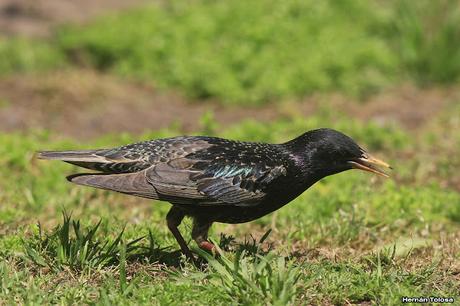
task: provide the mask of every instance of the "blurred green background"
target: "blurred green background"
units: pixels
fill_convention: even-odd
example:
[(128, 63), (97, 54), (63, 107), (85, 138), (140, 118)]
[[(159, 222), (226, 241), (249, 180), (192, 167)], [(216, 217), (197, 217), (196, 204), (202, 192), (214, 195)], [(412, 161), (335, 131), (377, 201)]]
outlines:
[[(307, 304), (320, 305), (367, 304), (396, 305), (402, 296), (450, 296), (459, 299), (460, 285), (460, 103), (460, 4), (459, 0), (323, 1), (214, 1), (78, 0), (0, 0), (0, 164), (3, 174), (0, 179), (0, 303), (122, 304), (126, 303), (183, 304)], [(361, 173), (349, 172), (325, 179), (278, 212), (246, 225), (215, 225), (211, 236), (222, 244), (230, 234), (237, 238), (232, 250), (204, 271), (178, 263), (177, 247), (163, 221), (169, 205), (71, 185), (63, 177), (77, 170), (71, 165), (35, 161), (35, 150), (110, 147), (142, 140), (186, 134), (203, 134), (252, 141), (281, 142), (318, 127), (332, 127), (349, 135), (367, 149), (394, 165), (391, 181), (380, 180)], [(256, 242), (269, 228), (273, 231), (248, 262), (239, 258), (235, 250), (253, 235)], [(70, 223), (60, 217), (64, 209), (81, 225), (64, 230)], [(123, 242), (147, 236), (124, 250)], [(94, 235), (81, 237), (96, 224), (102, 220)], [(190, 222), (180, 228), (188, 238)], [(274, 249), (267, 255), (267, 243), (273, 243)], [(124, 227), (123, 240), (116, 239)]]

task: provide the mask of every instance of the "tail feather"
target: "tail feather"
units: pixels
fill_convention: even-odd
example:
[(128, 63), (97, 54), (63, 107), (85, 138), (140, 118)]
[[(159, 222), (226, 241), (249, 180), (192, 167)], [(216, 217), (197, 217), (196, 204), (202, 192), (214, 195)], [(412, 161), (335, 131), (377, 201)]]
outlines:
[(43, 151), (37, 152), (37, 158), (51, 160), (59, 160), (85, 168), (98, 171), (101, 171), (105, 173), (124, 173), (135, 172), (144, 169), (150, 165), (142, 160), (125, 159), (121, 158), (115, 159), (111, 156), (105, 156), (111, 150), (103, 149), (98, 150), (64, 151)]
[(70, 162), (74, 161), (81, 162), (106, 162), (105, 157), (98, 155), (107, 150), (80, 150), (76, 151), (39, 151), (37, 155), (38, 159), (58, 160)]

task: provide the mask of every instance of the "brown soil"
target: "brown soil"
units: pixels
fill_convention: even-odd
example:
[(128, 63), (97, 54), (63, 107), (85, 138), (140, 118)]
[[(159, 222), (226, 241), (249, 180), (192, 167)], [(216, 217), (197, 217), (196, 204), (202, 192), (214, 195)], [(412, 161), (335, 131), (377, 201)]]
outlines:
[(200, 119), (208, 111), (212, 111), (216, 120), (223, 126), (247, 118), (255, 118), (259, 120), (271, 120), (277, 115), (271, 108), (225, 108), (214, 103), (188, 103), (177, 94), (161, 92), (143, 85), (130, 83), (112, 76), (104, 75), (85, 70), (73, 70), (37, 76), (32, 75), (11, 77), (0, 81), (0, 120), (0, 130), (6, 131), (25, 130), (36, 128), (42, 128), (54, 131), (58, 134), (79, 138), (89, 138), (108, 133), (128, 132), (137, 134), (147, 130), (153, 130), (178, 125), (184, 133), (196, 130), (200, 127)]
[(316, 110), (321, 109), (321, 106), (325, 106), (336, 111), (336, 113), (352, 118), (357, 118), (366, 121), (372, 121), (382, 125), (386, 125), (394, 123), (413, 131), (416, 131), (453, 103), (457, 103), (460, 99), (460, 88), (418, 88), (409, 84), (405, 84), (397, 88), (394, 88), (373, 96), (364, 101), (353, 101), (352, 98), (337, 94), (333, 95), (326, 95), (310, 97), (301, 101), (282, 105), (278, 108), (281, 112), (293, 115), (300, 114), (307, 116)]
[(401, 87), (383, 92), (380, 94), (372, 97), (367, 101), (351, 103), (347, 100), (340, 97), (335, 97), (332, 102), (335, 108), (355, 117), (365, 120), (372, 120), (378, 123), (385, 124), (397, 123), (411, 130), (416, 130), (423, 126), (441, 112), (444, 111), (447, 106), (460, 100), (460, 92), (459, 88), (419, 88), (409, 85), (403, 85)]

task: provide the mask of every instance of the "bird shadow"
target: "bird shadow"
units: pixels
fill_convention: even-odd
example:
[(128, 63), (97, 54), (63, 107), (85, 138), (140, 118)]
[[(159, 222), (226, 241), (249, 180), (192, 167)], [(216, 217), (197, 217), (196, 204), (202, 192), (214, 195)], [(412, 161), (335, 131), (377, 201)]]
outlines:
[(136, 239), (136, 243), (147, 239), (147, 243), (142, 245), (138, 244), (133, 248), (131, 253), (126, 255), (126, 259), (127, 263), (132, 263), (139, 262), (151, 264), (158, 264), (164, 267), (173, 267), (177, 268), (183, 266), (186, 258), (180, 250), (174, 250), (172, 246), (161, 247), (154, 237), (153, 233), (149, 230), (148, 235)]
[[(164, 267), (170, 267), (179, 268), (183, 266), (186, 260), (186, 259), (180, 250), (176, 250), (168, 251), (163, 249), (161, 250), (156, 250), (153, 252), (148, 251), (146, 252), (132, 254), (127, 256), (126, 261), (128, 263), (136, 263), (140, 262), (150, 264), (156, 264), (160, 265)], [(169, 247), (166, 249), (170, 249)]]

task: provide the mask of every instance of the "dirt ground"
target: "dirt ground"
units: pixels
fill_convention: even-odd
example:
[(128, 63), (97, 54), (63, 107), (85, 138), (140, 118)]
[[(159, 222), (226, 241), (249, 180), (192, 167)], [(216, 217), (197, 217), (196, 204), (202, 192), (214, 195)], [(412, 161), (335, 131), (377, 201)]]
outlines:
[(201, 118), (208, 111), (212, 111), (216, 120), (223, 126), (247, 118), (255, 118), (261, 120), (271, 120), (278, 114), (271, 108), (243, 108), (223, 107), (215, 103), (207, 102), (193, 103), (173, 93), (159, 91), (141, 84), (130, 83), (111, 76), (99, 74), (91, 71), (80, 70), (58, 72), (39, 76), (15, 76), (0, 81), (0, 96), (3, 101), (0, 106), (0, 130), (6, 131), (21, 130), (27, 130), (33, 128), (43, 128), (55, 131), (60, 134), (78, 138), (96, 137), (103, 134), (124, 132), (139, 133), (148, 130), (166, 128), (177, 123), (184, 132), (194, 131), (199, 128)]

